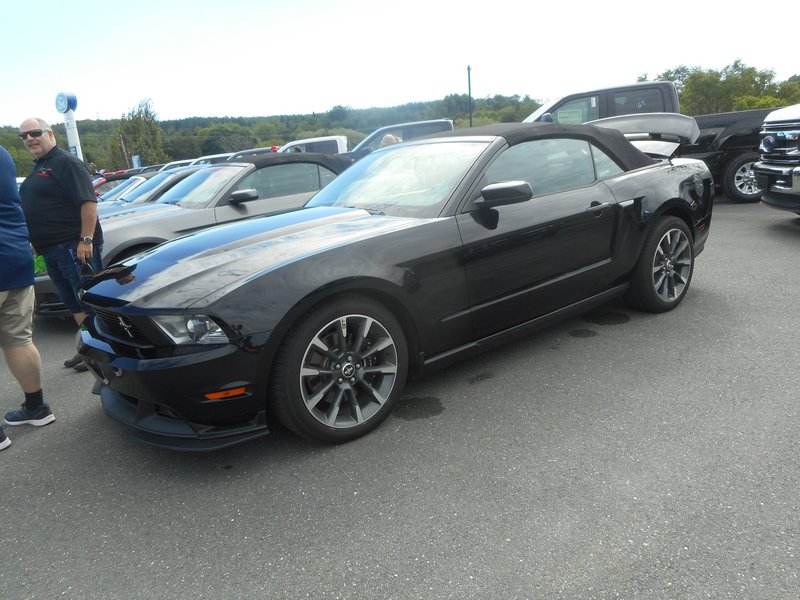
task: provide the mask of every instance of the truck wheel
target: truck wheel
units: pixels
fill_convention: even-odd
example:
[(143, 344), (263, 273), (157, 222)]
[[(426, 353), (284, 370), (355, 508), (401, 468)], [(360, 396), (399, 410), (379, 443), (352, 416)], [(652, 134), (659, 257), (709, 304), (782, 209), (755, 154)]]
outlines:
[(754, 163), (760, 159), (760, 155), (754, 151), (736, 156), (726, 167), (723, 174), (722, 186), (726, 195), (731, 201), (739, 203), (754, 203), (760, 201), (762, 190), (757, 186), (755, 175), (752, 169)]

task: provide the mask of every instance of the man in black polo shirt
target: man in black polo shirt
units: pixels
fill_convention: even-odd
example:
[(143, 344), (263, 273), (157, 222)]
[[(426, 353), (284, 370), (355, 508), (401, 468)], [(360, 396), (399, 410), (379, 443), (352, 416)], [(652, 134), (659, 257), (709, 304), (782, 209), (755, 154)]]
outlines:
[[(101, 268), (102, 232), (97, 215), (97, 203), (88, 169), (77, 157), (58, 147), (51, 127), (41, 118), (28, 118), (20, 125), (20, 135), (26, 148), (36, 160), (33, 170), (20, 187), (21, 204), (28, 227), (31, 243), (38, 254), (43, 256), (48, 273), (60, 297), (79, 326), (88, 315), (89, 309), (77, 296), (81, 285), (81, 269), (88, 265), (98, 272)], [(65, 362), (65, 366), (85, 371), (86, 367), (77, 355)]]

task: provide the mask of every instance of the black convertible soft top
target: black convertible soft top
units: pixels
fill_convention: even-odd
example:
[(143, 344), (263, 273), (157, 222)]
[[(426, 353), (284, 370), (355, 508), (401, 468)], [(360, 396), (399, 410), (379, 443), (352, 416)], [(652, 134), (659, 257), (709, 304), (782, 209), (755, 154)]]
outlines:
[(253, 163), (258, 168), (274, 164), (291, 163), (301, 162), (304, 163), (313, 162), (325, 167), (338, 175), (354, 163), (351, 158), (338, 155), (334, 155), (318, 153), (292, 152), (283, 153), (273, 152), (254, 155), (249, 158), (242, 158), (231, 161), (224, 161), (213, 166), (224, 166), (232, 163)]
[(653, 164), (657, 161), (642, 152), (630, 143), (619, 130), (589, 125), (569, 125), (537, 122), (535, 123), (504, 123), (461, 129), (434, 135), (427, 138), (440, 137), (495, 136), (504, 138), (511, 146), (527, 141), (557, 137), (561, 138), (566, 137), (586, 140), (601, 148), (619, 161), (624, 170), (628, 171)]

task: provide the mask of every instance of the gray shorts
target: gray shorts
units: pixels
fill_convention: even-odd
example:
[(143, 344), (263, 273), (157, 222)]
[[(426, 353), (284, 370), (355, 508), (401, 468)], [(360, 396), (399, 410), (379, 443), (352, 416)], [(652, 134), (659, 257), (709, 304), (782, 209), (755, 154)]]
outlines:
[(10, 290), (0, 291), (0, 347), (11, 347), (24, 346), (32, 342), (32, 320), (34, 308), (34, 290), (33, 286)]

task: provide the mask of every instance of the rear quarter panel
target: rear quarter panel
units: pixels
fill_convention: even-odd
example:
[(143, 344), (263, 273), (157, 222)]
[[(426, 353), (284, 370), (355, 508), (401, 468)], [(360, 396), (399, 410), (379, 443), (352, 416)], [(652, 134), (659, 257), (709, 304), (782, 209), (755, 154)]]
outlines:
[[(713, 180), (704, 162), (688, 159), (672, 159), (653, 166), (633, 171), (622, 177), (604, 182), (609, 186), (621, 207), (612, 266), (612, 279), (617, 280), (625, 279), (637, 262), (646, 236), (655, 223), (665, 215), (678, 216), (685, 221), (694, 235), (697, 252), (701, 251), (708, 233), (713, 205)], [(695, 191), (695, 175), (703, 180), (703, 193), (699, 197)]]

